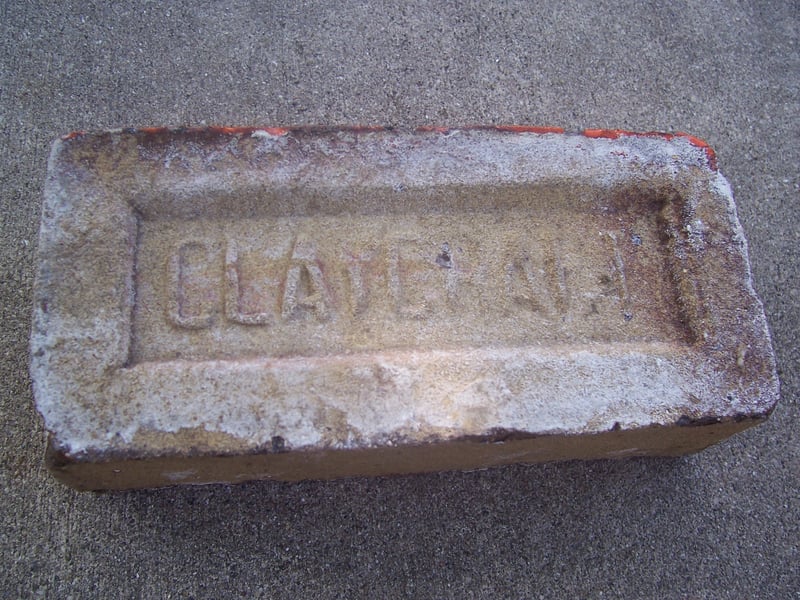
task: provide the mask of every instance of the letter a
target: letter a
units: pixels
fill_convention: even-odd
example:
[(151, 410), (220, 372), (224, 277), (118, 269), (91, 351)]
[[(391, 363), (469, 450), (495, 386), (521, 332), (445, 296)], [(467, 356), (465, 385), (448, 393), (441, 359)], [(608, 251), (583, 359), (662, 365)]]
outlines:
[(297, 251), (300, 249), (296, 245), (286, 276), (282, 306), (282, 318), (286, 320), (302, 316), (306, 312), (313, 312), (318, 320), (323, 321), (329, 319), (332, 306), (331, 299), (320, 268), (312, 252), (307, 249), (301, 253)]

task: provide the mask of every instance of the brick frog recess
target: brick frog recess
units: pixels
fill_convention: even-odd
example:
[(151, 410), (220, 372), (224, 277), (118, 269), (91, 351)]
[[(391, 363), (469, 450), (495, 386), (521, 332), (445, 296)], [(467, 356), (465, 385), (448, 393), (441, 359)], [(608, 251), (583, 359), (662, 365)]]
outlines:
[(265, 478), (294, 479), (405, 473), (563, 459), (678, 454), (695, 451), (766, 418), (778, 398), (778, 382), (763, 309), (751, 286), (746, 246), (727, 181), (717, 172), (712, 150), (693, 136), (596, 130), (571, 135), (550, 128), (491, 127), (462, 129), (153, 129), (70, 135), (55, 143), (49, 165), (40, 238), (31, 366), (37, 405), (51, 434), (48, 463), (59, 479), (80, 489), (110, 489)]

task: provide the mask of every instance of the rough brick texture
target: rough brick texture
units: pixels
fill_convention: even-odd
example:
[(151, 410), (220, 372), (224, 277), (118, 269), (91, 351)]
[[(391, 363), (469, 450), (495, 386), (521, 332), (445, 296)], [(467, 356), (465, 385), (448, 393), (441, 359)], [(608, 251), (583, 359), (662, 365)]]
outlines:
[(767, 417), (778, 398), (778, 381), (763, 310), (751, 286), (746, 246), (727, 181), (716, 170), (713, 152), (693, 136), (595, 130), (569, 135), (551, 129), (505, 127), (397, 132), (380, 129), (263, 129), (135, 130), (67, 136), (53, 145), (40, 236), (31, 365), (36, 401), (52, 437), (47, 459), (56, 476), (79, 489), (106, 489), (273, 478), (296, 479), (413, 472), (576, 458), (693, 452)]

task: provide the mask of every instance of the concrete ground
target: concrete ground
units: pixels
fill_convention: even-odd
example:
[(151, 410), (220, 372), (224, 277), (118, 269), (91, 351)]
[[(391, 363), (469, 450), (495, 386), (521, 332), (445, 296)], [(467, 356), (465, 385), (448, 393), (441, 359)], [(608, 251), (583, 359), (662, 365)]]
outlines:
[[(798, 431), (800, 259), (798, 2), (726, 2), (652, 3), (508, 2), (217, 2), (3, 2), (0, 6), (0, 334), (0, 593), (3, 597), (82, 598), (392, 598), (800, 598), (800, 445)], [(99, 495), (76, 493), (56, 483), (42, 467), (45, 431), (33, 406), (27, 368), (33, 270), (45, 164), (51, 140), (68, 130), (202, 123), (252, 125), (367, 123), (396, 125), (505, 123), (691, 132), (710, 141), (734, 190), (750, 247), (756, 287), (764, 301), (778, 357), (783, 399), (770, 421), (702, 453), (682, 459), (644, 459), (511, 467), (478, 472), (303, 484), (259, 483)]]

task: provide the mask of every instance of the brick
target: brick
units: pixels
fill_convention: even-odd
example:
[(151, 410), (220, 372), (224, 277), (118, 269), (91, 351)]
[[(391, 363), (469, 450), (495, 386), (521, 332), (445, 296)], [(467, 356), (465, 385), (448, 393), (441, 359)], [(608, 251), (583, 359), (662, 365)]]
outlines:
[(47, 463), (59, 479), (79, 489), (113, 489), (268, 478), (292, 480), (477, 468), (517, 462), (694, 452), (766, 418), (779, 397), (775, 363), (763, 310), (751, 284), (746, 245), (730, 191), (709, 147), (693, 136), (599, 130), (567, 134), (553, 128), (489, 127), (395, 131), (380, 129), (152, 129), (69, 135), (54, 144), (48, 171), (39, 247), (31, 363), (36, 402), (50, 435)]

